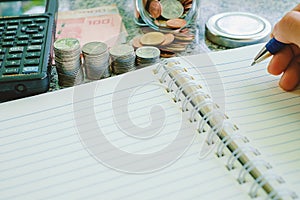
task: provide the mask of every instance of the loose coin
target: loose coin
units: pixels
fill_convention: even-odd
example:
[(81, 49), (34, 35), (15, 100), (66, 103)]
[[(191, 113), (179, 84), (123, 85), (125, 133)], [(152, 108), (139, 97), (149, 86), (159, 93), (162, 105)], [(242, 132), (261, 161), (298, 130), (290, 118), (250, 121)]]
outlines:
[(151, 0), (149, 4), (149, 8), (148, 10), (151, 16), (156, 19), (156, 18), (160, 17), (161, 13), (161, 5), (159, 1), (157, 0)]
[(178, 29), (184, 27), (186, 25), (186, 21), (183, 19), (179, 19), (179, 18), (177, 19), (173, 19), (167, 20), (166, 24), (169, 28)]
[(169, 58), (177, 56), (176, 55), (176, 53), (169, 51), (165, 50), (161, 50), (161, 52), (160, 56), (163, 58)]
[(165, 37), (165, 39), (163, 43), (159, 45), (161, 46), (165, 46), (170, 44), (174, 41), (175, 37), (173, 34), (169, 33), (164, 35)]
[(145, 34), (141, 37), (140, 41), (142, 45), (146, 45), (153, 46), (159, 45), (164, 42), (165, 38), (164, 34), (159, 32), (150, 32)]
[(141, 36), (137, 36), (133, 38), (132, 41), (132, 46), (136, 49), (143, 46), (140, 42)]

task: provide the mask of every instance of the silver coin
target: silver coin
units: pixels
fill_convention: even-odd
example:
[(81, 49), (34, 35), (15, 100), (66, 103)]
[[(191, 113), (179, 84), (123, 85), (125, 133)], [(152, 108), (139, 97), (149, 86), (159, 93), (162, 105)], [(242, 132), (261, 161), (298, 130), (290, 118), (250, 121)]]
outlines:
[(134, 52), (134, 48), (132, 46), (124, 44), (120, 44), (122, 45), (117, 45), (111, 48), (110, 48), (109, 52), (111, 55), (116, 57), (127, 56), (133, 53), (131, 52)]
[(82, 51), (83, 53), (89, 55), (97, 55), (105, 53), (107, 51), (108, 47), (105, 43), (99, 42), (90, 42), (88, 43), (84, 45), (83, 44)]
[(63, 39), (59, 39), (54, 42), (54, 48), (55, 50), (64, 51), (72, 51), (76, 49), (80, 48), (80, 44), (78, 40), (74, 38), (61, 38)]
[(160, 56), (160, 50), (156, 47), (148, 46), (144, 46), (139, 48), (136, 50), (136, 56), (138, 56), (140, 58), (144, 58), (148, 59), (157, 58)]

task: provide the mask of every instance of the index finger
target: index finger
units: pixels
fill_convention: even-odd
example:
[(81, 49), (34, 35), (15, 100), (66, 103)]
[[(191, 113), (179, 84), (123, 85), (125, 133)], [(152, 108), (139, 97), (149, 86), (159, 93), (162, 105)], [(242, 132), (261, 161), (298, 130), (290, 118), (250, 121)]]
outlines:
[(294, 11), (300, 11), (300, 4), (298, 4), (295, 8), (291, 9)]

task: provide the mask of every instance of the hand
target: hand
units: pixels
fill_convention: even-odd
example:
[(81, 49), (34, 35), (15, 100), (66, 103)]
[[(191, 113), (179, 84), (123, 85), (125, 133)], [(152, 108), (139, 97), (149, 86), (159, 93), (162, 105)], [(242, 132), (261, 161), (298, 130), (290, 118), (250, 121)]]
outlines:
[(278, 40), (284, 43), (289, 44), (283, 49), (275, 55), (273, 57), (269, 64), (268, 69), (269, 73), (274, 75), (278, 75), (283, 74), (279, 83), (280, 87), (286, 91), (290, 91), (296, 88), (300, 83), (300, 4), (293, 9), (293, 10), (289, 12), (275, 25), (272, 33), (272, 37), (274, 37)]

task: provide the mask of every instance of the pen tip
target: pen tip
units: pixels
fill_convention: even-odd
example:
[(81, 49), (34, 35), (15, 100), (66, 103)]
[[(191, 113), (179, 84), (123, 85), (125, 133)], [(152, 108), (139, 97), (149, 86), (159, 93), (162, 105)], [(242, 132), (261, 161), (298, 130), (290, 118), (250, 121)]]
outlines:
[(251, 66), (253, 66), (257, 63), (255, 62), (256, 61), (252, 62)]

